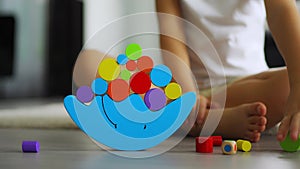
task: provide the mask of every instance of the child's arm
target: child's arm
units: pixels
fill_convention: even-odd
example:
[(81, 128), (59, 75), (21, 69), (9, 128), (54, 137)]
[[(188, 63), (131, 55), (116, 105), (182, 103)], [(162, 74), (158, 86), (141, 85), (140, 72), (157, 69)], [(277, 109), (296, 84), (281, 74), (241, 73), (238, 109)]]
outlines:
[(290, 93), (287, 104), (286, 114), (280, 126), (277, 136), (278, 140), (281, 141), (286, 137), (288, 131), (290, 131), (291, 138), (294, 140), (298, 139), (299, 132), (300, 128), (300, 65), (299, 67), (300, 61), (300, 19), (295, 0), (265, 0), (265, 4), (267, 13), (267, 18), (269, 26), (278, 47), (286, 62), (288, 72), (289, 76), (290, 89)]
[[(160, 31), (163, 35), (167, 31), (169, 36), (160, 35), (160, 43), (161, 49), (172, 53), (181, 59), (189, 68), (190, 62), (186, 45), (182, 42), (171, 37), (169, 35), (174, 35), (178, 38), (179, 36), (181, 40), (185, 40), (185, 37), (183, 27), (177, 17), (181, 17), (180, 4), (178, 0), (156, 0), (156, 6), (157, 12), (167, 14), (174, 15), (168, 17), (158, 14), (159, 25)], [(192, 84), (194, 80), (186, 74), (184, 70), (187, 68), (183, 66), (181, 62), (178, 62), (178, 59), (170, 59), (171, 55), (163, 55), (163, 59), (164, 63), (170, 68), (177, 78), (176, 80), (181, 79), (181, 85), (184, 89), (183, 92), (195, 90)], [(201, 100), (200, 108), (198, 113), (197, 122), (202, 123), (205, 116), (206, 107), (209, 107), (210, 103), (211, 102), (204, 97), (200, 96), (199, 95), (198, 100)]]
[[(176, 17), (171, 17), (166, 18), (166, 17), (158, 15), (159, 22), (159, 26), (162, 33), (167, 32), (171, 35), (172, 34), (177, 36), (178, 37), (182, 37), (183, 40), (184, 38), (184, 33), (182, 25), (176, 19), (177, 16), (178, 17), (181, 17), (181, 13), (180, 9), (179, 2), (178, 0), (156, 0), (156, 6), (157, 12), (172, 15)], [(161, 35), (160, 38), (161, 48), (168, 51), (173, 53), (181, 59), (189, 66), (190, 64), (187, 49), (184, 43), (181, 42), (168, 36)]]

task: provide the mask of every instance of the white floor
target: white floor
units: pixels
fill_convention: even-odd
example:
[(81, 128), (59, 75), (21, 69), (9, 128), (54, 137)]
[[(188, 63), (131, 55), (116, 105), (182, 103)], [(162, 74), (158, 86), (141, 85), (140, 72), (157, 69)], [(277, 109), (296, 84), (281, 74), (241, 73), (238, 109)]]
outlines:
[[(61, 169), (73, 169), (77, 168), (92, 169), (104, 168), (123, 169), (127, 168), (132, 169), (136, 168), (141, 169), (153, 168), (157, 169), (166, 168), (175, 169), (180, 168), (231, 169), (242, 169), (259, 169), (280, 168), (289, 169), (300, 168), (300, 152), (292, 153), (283, 152), (276, 141), (275, 136), (269, 135), (265, 135), (259, 143), (255, 143), (251, 152), (245, 153), (240, 151), (235, 155), (223, 155), (219, 146), (214, 148), (214, 153), (210, 154), (200, 154), (195, 152), (195, 144), (193, 138), (187, 138), (174, 148), (166, 153), (155, 157), (143, 159), (130, 159), (116, 156), (101, 149), (92, 142), (84, 133), (77, 129), (66, 112), (63, 107), (62, 99), (47, 100), (36, 99), (30, 100), (5, 100), (0, 102), (0, 169), (36, 169)], [(41, 145), (41, 152), (37, 154), (29, 154), (21, 152), (21, 144), (23, 140), (38, 140)]]
[[(195, 152), (194, 139), (190, 137), (186, 139), (173, 149), (166, 153), (155, 157), (143, 159), (130, 159), (116, 156), (102, 150), (91, 141), (88, 137), (78, 130), (74, 130), (24, 129), (0, 129), (0, 169), (13, 169), (18, 168), (27, 169), (61, 169), (77, 169), (75, 168), (92, 169), (109, 168), (116, 169), (120, 168), (125, 169), (140, 169), (153, 168), (157, 169), (166, 168), (175, 169), (179, 168), (216, 169), (268, 169), (275, 169), (279, 168), (286, 169), (295, 169), (300, 167), (300, 152), (292, 153), (283, 152), (276, 141), (274, 136), (264, 136), (260, 142), (253, 144), (253, 150), (247, 153), (239, 152), (235, 155), (222, 155), (220, 147), (214, 147), (214, 153), (210, 154), (200, 154)], [(38, 140), (41, 145), (41, 149), (40, 153), (21, 153), (21, 144), (23, 140)]]

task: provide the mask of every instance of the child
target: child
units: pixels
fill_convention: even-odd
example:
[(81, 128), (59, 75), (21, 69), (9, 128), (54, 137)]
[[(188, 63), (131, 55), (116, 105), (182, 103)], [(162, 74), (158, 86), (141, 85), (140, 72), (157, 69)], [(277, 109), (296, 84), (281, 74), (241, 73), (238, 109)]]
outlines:
[[(214, 45), (223, 62), (226, 78), (232, 80), (227, 86), (226, 92), (227, 92), (224, 112), (220, 122), (214, 133), (233, 138), (243, 138), (255, 142), (259, 141), (261, 132), (276, 125), (279, 122), (281, 122), (277, 136), (278, 141), (283, 141), (289, 132), (292, 140), (297, 140), (299, 135), (300, 125), (300, 65), (300, 55), (298, 47), (300, 43), (300, 19), (296, 5), (295, 0), (229, 0), (224, 1), (212, 0), (157, 0), (156, 3), (157, 12), (171, 14), (185, 19), (193, 23), (207, 35)], [(203, 67), (189, 51), (185, 45), (179, 41), (162, 35), (160, 40), (162, 49), (172, 52), (183, 60), (186, 64), (190, 66), (196, 77), (198, 84), (203, 77), (200, 77), (201, 71), (205, 71)], [(286, 62), (287, 67), (269, 71), (264, 59), (264, 22), (266, 16), (271, 31), (278, 47)], [(196, 122), (190, 133), (195, 136), (199, 134), (200, 130), (208, 111), (204, 108), (209, 107), (211, 95), (201, 96), (200, 109)], [(166, 24), (165, 22), (160, 22), (160, 29), (166, 29), (170, 28), (174, 29), (180, 34), (184, 34), (187, 40), (195, 40), (189, 32), (184, 32), (183, 28), (175, 22), (170, 21)], [(169, 67), (175, 66), (171, 63), (167, 63)]]

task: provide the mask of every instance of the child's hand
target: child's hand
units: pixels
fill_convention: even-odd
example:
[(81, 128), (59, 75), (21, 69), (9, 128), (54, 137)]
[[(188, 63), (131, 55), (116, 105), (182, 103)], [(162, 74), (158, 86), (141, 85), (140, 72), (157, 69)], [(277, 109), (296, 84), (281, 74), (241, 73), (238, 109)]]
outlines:
[(299, 136), (300, 126), (300, 86), (291, 89), (289, 97), (287, 103), (287, 111), (282, 121), (281, 122), (277, 135), (278, 142), (279, 141), (283, 141), (286, 137), (288, 132), (290, 132), (290, 136), (292, 140), (296, 141), (297, 140)]
[(200, 125), (204, 122), (207, 115), (208, 109), (210, 109), (212, 106), (211, 101), (207, 98), (203, 96), (199, 95), (198, 98), (199, 103), (200, 101), (199, 105), (199, 109), (196, 121), (197, 124)]
[(199, 105), (199, 109), (197, 113), (196, 120), (195, 122), (195, 116), (192, 116), (186, 120), (184, 126), (190, 126), (191, 130), (190, 129), (189, 135), (194, 136), (198, 136), (200, 132), (201, 128), (202, 124), (203, 125), (209, 111), (209, 109), (214, 108), (218, 108), (218, 105), (216, 104), (212, 104), (210, 100), (207, 98), (203, 96), (199, 95), (197, 99), (197, 101)]

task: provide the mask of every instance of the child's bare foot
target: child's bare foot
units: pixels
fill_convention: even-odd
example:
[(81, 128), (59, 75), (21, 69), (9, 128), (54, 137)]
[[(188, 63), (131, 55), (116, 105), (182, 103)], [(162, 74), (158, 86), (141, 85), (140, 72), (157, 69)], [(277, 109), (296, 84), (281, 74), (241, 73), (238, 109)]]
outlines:
[(235, 107), (231, 108), (227, 108), (224, 112), (220, 122), (215, 132), (216, 135), (223, 135), (221, 136), (235, 139), (234, 138), (238, 139), (239, 138), (246, 139), (250, 141), (255, 142), (259, 141), (261, 133), (261, 132), (265, 130), (267, 121), (266, 116), (265, 118), (266, 112), (266, 106), (261, 103), (257, 102), (255, 103), (245, 104)]
[[(263, 103), (255, 102), (256, 103), (245, 104), (231, 108), (226, 108), (223, 113), (222, 117), (217, 128), (214, 133), (216, 135), (220, 135), (226, 138), (235, 139), (246, 139), (253, 142), (257, 142), (260, 138), (261, 132), (265, 130), (267, 121), (266, 116), (265, 118), (266, 112), (266, 107)], [(195, 136), (197, 132), (199, 136), (199, 131), (201, 130), (202, 126), (195, 125), (192, 129), (190, 134)], [(215, 110), (210, 110), (213, 111)]]

